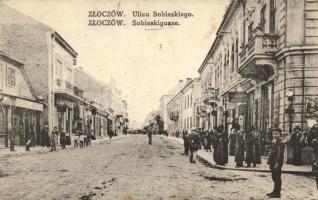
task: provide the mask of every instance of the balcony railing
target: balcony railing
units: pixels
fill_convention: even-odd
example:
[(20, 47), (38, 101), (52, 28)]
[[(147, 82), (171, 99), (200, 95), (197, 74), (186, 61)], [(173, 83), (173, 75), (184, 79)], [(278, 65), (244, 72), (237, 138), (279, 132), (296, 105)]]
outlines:
[(203, 102), (206, 104), (210, 104), (218, 100), (219, 90), (217, 88), (209, 87), (210, 88), (206, 88), (203, 94)]
[(260, 33), (258, 33), (253, 37), (242, 51), (241, 50), (240, 56), (240, 60), (241, 66), (245, 64), (246, 61), (254, 55), (265, 55), (272, 54), (277, 52), (278, 36), (276, 35), (272, 35)]
[(83, 90), (79, 89), (81, 88), (75, 87), (73, 89), (73, 93), (74, 95), (83, 99)]

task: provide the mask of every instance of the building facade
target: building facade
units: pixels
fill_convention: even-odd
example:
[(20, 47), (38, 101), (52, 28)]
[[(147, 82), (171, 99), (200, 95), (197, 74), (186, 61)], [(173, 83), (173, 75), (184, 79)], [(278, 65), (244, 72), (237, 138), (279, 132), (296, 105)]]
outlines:
[(11, 141), (16, 145), (24, 145), (28, 139), (32, 138), (34, 144), (40, 144), (43, 140), (40, 134), (40, 115), (43, 110), (43, 104), (39, 103), (40, 99), (37, 99), (32, 89), (23, 67), (23, 64), (11, 58), (3, 52), (0, 52), (0, 124), (0, 148), (4, 148), (9, 146)]
[(164, 125), (164, 131), (168, 131), (169, 117), (167, 107), (168, 102), (170, 101), (173, 96), (174, 95), (163, 95), (160, 99), (160, 117), (162, 118)]
[(228, 7), (211, 48), (199, 70), (202, 80), (203, 91), (206, 95), (206, 105), (214, 108), (213, 118), (216, 124), (222, 124), (228, 127), (233, 118), (238, 118), (241, 126), (246, 130), (255, 127), (262, 135), (262, 153), (265, 153), (265, 147), (270, 138), (270, 129), (274, 127), (281, 128), (285, 136), (291, 133), (293, 127), (298, 126), (305, 129), (308, 113), (306, 106), (306, 100), (315, 98), (318, 92), (316, 83), (318, 76), (317, 72), (318, 15), (317, 1), (301, 0), (261, 0), (257, 1), (247, 0), (233, 0)]

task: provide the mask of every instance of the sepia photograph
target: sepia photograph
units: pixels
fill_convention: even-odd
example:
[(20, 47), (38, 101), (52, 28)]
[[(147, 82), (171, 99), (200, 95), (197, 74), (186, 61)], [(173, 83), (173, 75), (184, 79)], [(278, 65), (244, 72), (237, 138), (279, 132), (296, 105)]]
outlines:
[(264, 200), (269, 199), (318, 200), (318, 0), (46, 0), (0, 0), (0, 200), (170, 200)]

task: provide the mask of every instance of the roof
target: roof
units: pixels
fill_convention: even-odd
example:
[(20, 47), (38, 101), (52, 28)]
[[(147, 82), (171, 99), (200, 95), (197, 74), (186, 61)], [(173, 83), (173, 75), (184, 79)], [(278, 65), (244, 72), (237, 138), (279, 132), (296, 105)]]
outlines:
[(231, 18), (234, 10), (238, 4), (242, 0), (231, 0), (230, 4), (227, 8), (225, 14), (221, 23), (216, 33), (216, 37), (204, 60), (199, 69), (198, 70), (199, 73), (201, 73), (205, 67), (207, 62), (209, 58), (209, 55), (212, 55), (216, 49), (216, 47), (219, 43), (221, 40), (222, 36), (222, 32), (224, 27), (228, 22)]
[(53, 30), (51, 34), (52, 34), (52, 36), (54, 35), (57, 42), (63, 46), (73, 57), (75, 57), (79, 54), (63, 39), (63, 38), (59, 33)]
[(14, 65), (19, 67), (24, 65), (24, 64), (20, 62), (15, 59), (14, 59), (11, 57), (10, 57), (5, 53), (1, 51), (0, 52), (0, 58)]

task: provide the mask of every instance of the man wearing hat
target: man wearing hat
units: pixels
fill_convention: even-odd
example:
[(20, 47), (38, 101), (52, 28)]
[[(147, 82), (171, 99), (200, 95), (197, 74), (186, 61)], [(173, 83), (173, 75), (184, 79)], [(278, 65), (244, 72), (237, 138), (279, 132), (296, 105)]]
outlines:
[(47, 146), (45, 147), (49, 148), (50, 143), (49, 134), (48, 125), (45, 124), (43, 129), (42, 132), (41, 142), (43, 147)]
[(299, 125), (298, 127), (297, 125), (294, 129), (288, 142), (292, 146), (293, 152), (293, 164), (296, 165), (301, 165), (301, 138), (302, 136)]
[(281, 129), (277, 128), (272, 130), (272, 134), (274, 139), (274, 142), (270, 151), (270, 152), (267, 164), (269, 165), (271, 171), (272, 177), (274, 183), (274, 187), (273, 192), (269, 193), (267, 193), (267, 196), (271, 198), (280, 198), (281, 194), (281, 187), (282, 183), (281, 176), (281, 169), (283, 165), (284, 153), (284, 148), (285, 148), (284, 144), (281, 139)]
[(188, 136), (189, 147), (190, 153), (190, 158), (189, 156), (190, 163), (196, 163), (196, 160), (197, 152), (200, 146), (200, 136), (196, 130), (196, 128), (192, 128), (191, 131), (191, 132)]

